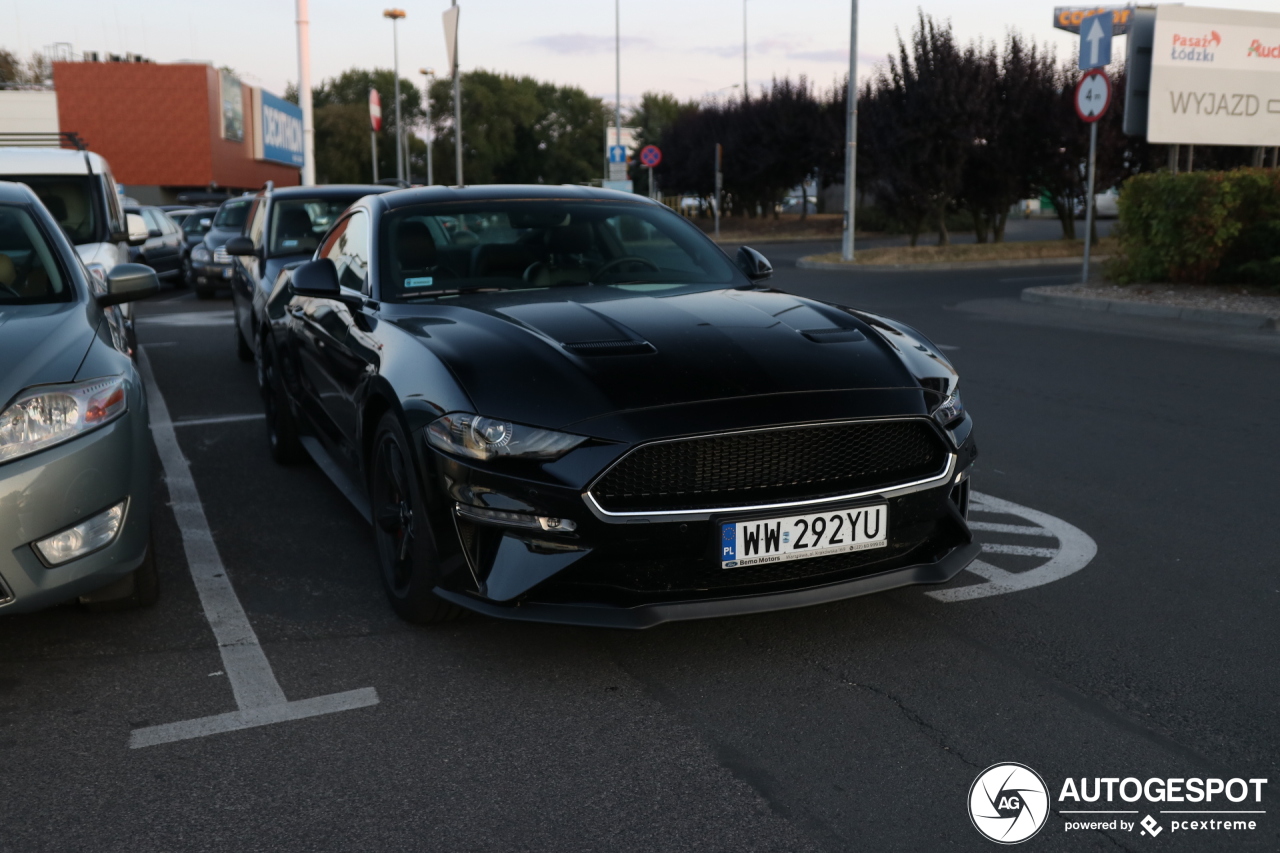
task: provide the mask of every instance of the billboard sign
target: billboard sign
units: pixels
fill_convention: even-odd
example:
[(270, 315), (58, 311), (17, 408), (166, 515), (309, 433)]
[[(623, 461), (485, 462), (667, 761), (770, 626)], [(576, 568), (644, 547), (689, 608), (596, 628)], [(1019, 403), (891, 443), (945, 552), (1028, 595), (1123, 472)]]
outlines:
[(302, 108), (258, 88), (257, 92), (257, 132), (255, 136), (255, 158), (300, 168), (305, 164)]
[(222, 121), (221, 134), (224, 139), (235, 142), (244, 142), (244, 116), (242, 87), (240, 81), (226, 70), (220, 70), (220, 97)]
[(1130, 6), (1071, 6), (1067, 7), (1055, 7), (1054, 12), (1054, 27), (1069, 32), (1079, 34), (1083, 23), (1090, 17), (1107, 12), (1112, 12), (1112, 35), (1123, 35), (1128, 33), (1129, 28), (1134, 9)]
[(1156, 11), (1147, 135), (1150, 143), (1274, 146), (1280, 138), (1280, 14), (1179, 6), (1159, 6)]

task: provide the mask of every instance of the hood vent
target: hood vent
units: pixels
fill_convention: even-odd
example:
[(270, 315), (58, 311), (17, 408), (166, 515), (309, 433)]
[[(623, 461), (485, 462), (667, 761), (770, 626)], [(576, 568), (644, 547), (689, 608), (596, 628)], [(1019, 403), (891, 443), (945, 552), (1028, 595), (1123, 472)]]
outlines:
[(646, 341), (622, 339), (620, 340), (607, 340), (572, 342), (563, 343), (562, 346), (568, 351), (576, 355), (585, 357), (634, 355), (642, 355), (655, 353), (656, 349)]
[(833, 328), (829, 329), (822, 329), (801, 331), (802, 335), (813, 342), (820, 343), (860, 342), (865, 340), (865, 336), (857, 329)]

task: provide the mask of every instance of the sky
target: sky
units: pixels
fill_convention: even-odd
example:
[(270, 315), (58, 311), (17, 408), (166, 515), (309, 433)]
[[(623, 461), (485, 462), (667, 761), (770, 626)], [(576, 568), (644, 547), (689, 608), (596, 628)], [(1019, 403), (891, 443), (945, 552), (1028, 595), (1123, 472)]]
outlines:
[[(279, 93), (298, 76), (294, 0), (0, 0), (0, 46), (23, 56), (56, 42), (69, 42), (75, 51), (136, 52), (160, 62), (193, 59), (233, 67), (245, 82)], [(612, 103), (615, 90), (615, 3), (607, 0), (461, 0), (459, 60), (464, 71), (479, 68), (577, 86)], [(621, 94), (624, 107), (647, 91), (670, 92), (683, 99), (733, 96), (742, 85), (744, 0), (621, 0)], [(848, 68), (851, 0), (746, 0), (748, 83), (754, 93), (775, 77), (806, 75), (819, 86), (832, 86)], [(919, 11), (939, 19), (949, 19), (959, 40), (1002, 41), (1011, 29), (1054, 47), (1062, 58), (1074, 56), (1078, 37), (1052, 28), (1054, 3), (1037, 0), (922, 0), (918, 3), (862, 1), (859, 16), (859, 76), (864, 80), (896, 45), (897, 34), (908, 35)], [(312, 84), (352, 67), (391, 67), (393, 59), (392, 23), (381, 16), (389, 0), (310, 0)], [(399, 62), (402, 76), (421, 82), (418, 68), (431, 67), (443, 74), (447, 65), (441, 16), (449, 0), (395, 0), (408, 15), (399, 24)], [(1202, 0), (1197, 5), (1276, 12), (1278, 0)], [(1117, 40), (1117, 56), (1123, 56), (1123, 40)]]

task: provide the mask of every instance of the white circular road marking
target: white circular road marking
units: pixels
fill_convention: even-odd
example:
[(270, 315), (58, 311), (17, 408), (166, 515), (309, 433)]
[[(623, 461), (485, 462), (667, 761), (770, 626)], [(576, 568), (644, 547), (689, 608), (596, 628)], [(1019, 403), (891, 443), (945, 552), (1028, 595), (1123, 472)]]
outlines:
[[(983, 554), (1047, 558), (1046, 562), (1026, 571), (1009, 571), (979, 559), (969, 565), (967, 571), (985, 579), (985, 583), (927, 592), (929, 596), (944, 602), (963, 601), (1021, 591), (1062, 579), (1082, 569), (1091, 562), (1098, 550), (1095, 541), (1080, 529), (1054, 516), (985, 494), (972, 492), (969, 514), (1004, 516), (1027, 521), (1029, 525), (992, 521), (970, 520), (969, 527), (977, 533), (991, 534), (989, 538), (1013, 539), (1014, 541), (982, 541)], [(1056, 540), (1056, 547), (1047, 547), (1050, 539)]]

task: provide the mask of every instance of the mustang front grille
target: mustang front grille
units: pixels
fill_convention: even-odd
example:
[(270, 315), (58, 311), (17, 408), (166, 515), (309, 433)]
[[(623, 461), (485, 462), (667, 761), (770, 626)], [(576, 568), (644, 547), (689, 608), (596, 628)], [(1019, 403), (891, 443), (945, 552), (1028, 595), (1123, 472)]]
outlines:
[(768, 429), (657, 442), (635, 448), (609, 469), (590, 487), (590, 495), (605, 512), (692, 511), (811, 500), (887, 488), (942, 473), (948, 453), (936, 431), (923, 418), (891, 421), (850, 422)]

